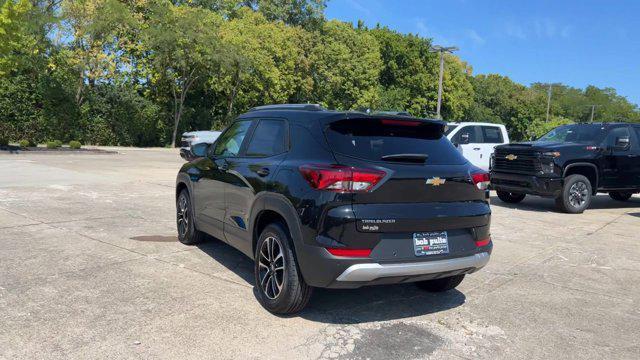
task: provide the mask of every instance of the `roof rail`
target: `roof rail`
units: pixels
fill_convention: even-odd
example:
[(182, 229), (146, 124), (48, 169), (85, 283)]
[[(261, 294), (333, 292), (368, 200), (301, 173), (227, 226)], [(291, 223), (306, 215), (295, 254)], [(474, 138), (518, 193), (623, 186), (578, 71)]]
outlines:
[(325, 110), (321, 105), (317, 104), (275, 104), (273, 105), (267, 105), (255, 107), (250, 109), (249, 112), (254, 111), (275, 110), (294, 110), (317, 111), (323, 111)]

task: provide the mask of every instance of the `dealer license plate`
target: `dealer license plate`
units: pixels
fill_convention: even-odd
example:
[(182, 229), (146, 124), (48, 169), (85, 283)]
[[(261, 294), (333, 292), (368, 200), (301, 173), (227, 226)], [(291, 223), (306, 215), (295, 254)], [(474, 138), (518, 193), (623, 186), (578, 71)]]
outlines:
[(449, 251), (447, 231), (437, 232), (415, 233), (413, 235), (414, 251), (416, 256), (423, 256), (443, 254), (448, 254)]

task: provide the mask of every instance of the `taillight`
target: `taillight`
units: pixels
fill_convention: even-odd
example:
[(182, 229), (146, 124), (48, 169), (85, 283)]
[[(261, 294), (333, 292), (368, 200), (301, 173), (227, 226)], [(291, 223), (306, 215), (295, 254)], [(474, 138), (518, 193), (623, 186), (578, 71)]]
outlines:
[(486, 238), (481, 240), (475, 241), (477, 247), (483, 247), (489, 245), (490, 241), (491, 243), (491, 238)]
[(478, 189), (482, 190), (486, 190), (488, 187), (490, 183), (490, 177), (489, 173), (485, 172), (480, 172), (476, 173), (473, 173), (471, 176), (474, 184)]
[(310, 164), (312, 165), (303, 165), (299, 167), (300, 172), (313, 188), (320, 190), (325, 190), (339, 192), (365, 192), (371, 190), (379, 181), (383, 179), (386, 173), (378, 170), (358, 168), (340, 165)]
[(335, 256), (348, 257), (369, 257), (369, 256), (372, 251), (371, 249), (358, 249), (338, 248), (326, 248), (327, 251), (331, 254)]

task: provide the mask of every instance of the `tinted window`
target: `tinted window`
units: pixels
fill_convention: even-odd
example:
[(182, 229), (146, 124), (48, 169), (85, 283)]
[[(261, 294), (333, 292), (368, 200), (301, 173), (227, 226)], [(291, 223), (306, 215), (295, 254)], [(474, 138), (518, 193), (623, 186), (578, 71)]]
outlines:
[(259, 156), (264, 157), (279, 154), (285, 151), (285, 122), (281, 120), (261, 120), (255, 130), (252, 138), (247, 148), (246, 155), (249, 156)]
[(605, 141), (605, 144), (609, 146), (615, 146), (617, 138), (618, 139), (625, 138), (630, 140), (630, 132), (628, 127), (620, 127), (610, 130)]
[(481, 138), (481, 134), (479, 130), (479, 126), (465, 126), (454, 136), (453, 143), (459, 143), (459, 144), (463, 143), (461, 140), (463, 135), (467, 134), (469, 139), (468, 143), (480, 143), (482, 142)]
[(232, 124), (220, 137), (216, 143), (214, 151), (214, 156), (225, 157), (233, 157), (239, 154), (243, 141), (251, 125), (251, 121), (239, 121)]
[(573, 125), (566, 125), (557, 127), (537, 140), (540, 141), (572, 142), (582, 143), (595, 143), (601, 141), (604, 136), (604, 128), (602, 125), (586, 124), (575, 124)]
[(486, 143), (503, 143), (503, 138), (501, 130), (499, 127), (491, 126), (483, 126), (481, 127), (483, 138), (483, 142)]
[(329, 143), (334, 152), (346, 155), (374, 161), (381, 161), (383, 156), (402, 154), (428, 154), (426, 164), (462, 164), (467, 162), (454, 146), (443, 136), (440, 124), (422, 123), (416, 126), (408, 126), (383, 124), (382, 121), (365, 119), (359, 119), (338, 121), (330, 124), (325, 131)]

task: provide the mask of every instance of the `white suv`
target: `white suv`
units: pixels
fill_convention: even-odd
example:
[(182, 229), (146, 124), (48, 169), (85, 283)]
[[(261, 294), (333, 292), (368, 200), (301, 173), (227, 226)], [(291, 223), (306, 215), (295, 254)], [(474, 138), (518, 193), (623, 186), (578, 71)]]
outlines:
[(486, 171), (489, 170), (491, 157), (494, 152), (495, 146), (509, 143), (509, 139), (507, 131), (504, 125), (491, 123), (469, 122), (463, 122), (459, 123), (449, 123), (446, 133), (447, 137), (472, 164)]

